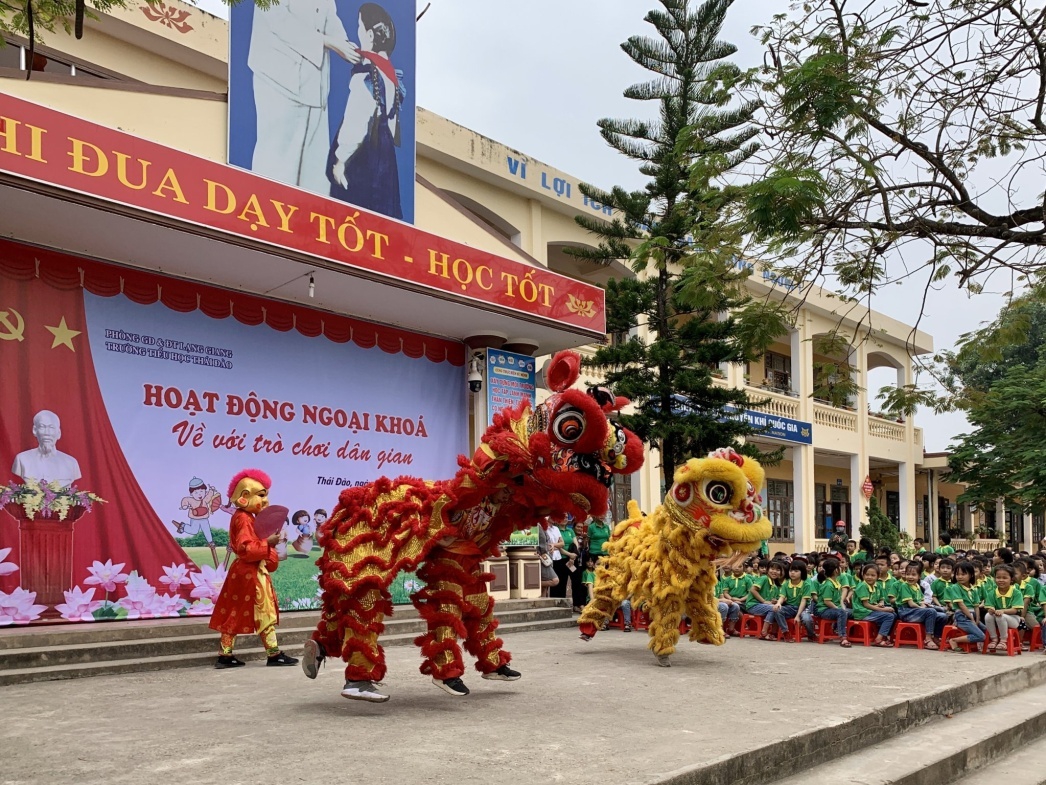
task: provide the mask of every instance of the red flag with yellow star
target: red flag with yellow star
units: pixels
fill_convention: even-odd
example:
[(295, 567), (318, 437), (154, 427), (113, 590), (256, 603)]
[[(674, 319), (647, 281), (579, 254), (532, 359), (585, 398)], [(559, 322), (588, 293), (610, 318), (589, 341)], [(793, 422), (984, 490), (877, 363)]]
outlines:
[[(30, 607), (48, 606), (42, 618), (57, 617), (56, 604), (70, 605), (65, 593), (78, 585), (81, 596), (94, 588), (91, 600), (83, 603), (86, 618), (93, 602), (115, 601), (126, 592), (127, 574), (135, 571), (161, 593), (169, 590), (159, 579), (165, 575), (164, 567), (181, 564), (196, 569), (154, 512), (123, 455), (102, 398), (88, 341), (81, 271), (71, 259), (46, 252), (6, 243), (0, 245), (0, 366), (3, 376), (3, 395), (0, 401), (0, 486), (10, 485), (26, 464), (41, 460), (35, 454), (44, 441), (66, 458), (52, 456), (42, 464), (56, 474), (71, 474), (74, 465), (82, 476), (74, 484), (107, 500), (73, 523), (37, 517), (33, 525), (15, 519), (16, 508), (9, 504), (0, 515), (0, 552), (11, 549), (0, 561), (0, 592), (13, 593), (19, 588), (37, 594)], [(99, 567), (96, 562), (123, 567), (110, 573)], [(48, 416), (37, 418), (43, 411), (55, 414), (57, 429)], [(184, 593), (191, 585), (174, 584), (169, 587)]]

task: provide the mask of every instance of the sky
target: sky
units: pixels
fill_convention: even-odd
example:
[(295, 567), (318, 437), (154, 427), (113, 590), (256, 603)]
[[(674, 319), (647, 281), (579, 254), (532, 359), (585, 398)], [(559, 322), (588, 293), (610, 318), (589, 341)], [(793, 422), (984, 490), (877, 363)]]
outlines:
[[(629, 36), (654, 32), (642, 19), (655, 4), (649, 0), (528, 0), (514, 3), (486, 0), (434, 0), (419, 24), (417, 104), (580, 179), (606, 189), (616, 184), (635, 189), (644, 183), (633, 162), (605, 145), (595, 124), (599, 118), (644, 116), (650, 106), (623, 98), (623, 89), (647, 78), (647, 72), (635, 65), (619, 47)], [(970, 298), (950, 281), (930, 295), (920, 328), (934, 337), (936, 351), (951, 348), (960, 335), (995, 317), (1003, 300), (990, 292)], [(750, 32), (751, 26), (769, 21), (771, 13), (786, 10), (786, 3), (761, 0), (737, 0), (729, 14), (721, 37), (739, 47), (735, 62), (744, 68), (762, 63), (762, 49)], [(923, 293), (921, 284), (894, 285), (876, 295), (872, 308), (911, 325), (918, 317)], [(962, 414), (937, 415), (923, 410), (916, 416), (928, 452), (945, 450), (953, 437), (968, 428)], [(883, 369), (872, 373), (868, 386), (870, 400), (880, 387), (895, 380), (894, 372)], [(201, 7), (227, 18), (227, 11), (214, 0), (201, 0)], [(429, 0), (418, 0), (420, 11)]]

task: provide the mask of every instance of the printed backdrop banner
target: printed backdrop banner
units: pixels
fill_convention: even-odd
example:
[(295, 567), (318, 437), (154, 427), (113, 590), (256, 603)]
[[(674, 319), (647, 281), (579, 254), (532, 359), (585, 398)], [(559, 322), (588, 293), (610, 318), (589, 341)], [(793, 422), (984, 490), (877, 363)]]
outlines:
[[(52, 618), (80, 620), (209, 614), (228, 567), (229, 479), (242, 468), (257, 467), (272, 475), (271, 503), (287, 508), (280, 567), (273, 576), (282, 608), (317, 607), (315, 528), (333, 508), (341, 489), (385, 476), (451, 477), (467, 444), (464, 349), (456, 344), (231, 293), (0, 242), (0, 464), (0, 625)], [(38, 513), (32, 522), (10, 498), (15, 476), (72, 483), (105, 499), (73, 522)]]
[(267, 177), (413, 224), (415, 168), (415, 0), (383, 0), (377, 3), (354, 0), (292, 0), (262, 10), (250, 2), (234, 4), (230, 14), (229, 162)]

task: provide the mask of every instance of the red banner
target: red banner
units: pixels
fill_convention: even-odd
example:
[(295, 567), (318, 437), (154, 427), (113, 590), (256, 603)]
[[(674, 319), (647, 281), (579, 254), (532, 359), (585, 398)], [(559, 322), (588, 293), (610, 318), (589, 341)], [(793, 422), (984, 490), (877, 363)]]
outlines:
[(605, 331), (604, 297), (601, 289), (540, 268), (497, 257), (352, 206), (271, 181), (239, 169), (201, 158), (6, 95), (0, 95), (0, 171), (282, 248), (306, 253), (388, 278), (390, 283), (406, 282), (600, 333)]

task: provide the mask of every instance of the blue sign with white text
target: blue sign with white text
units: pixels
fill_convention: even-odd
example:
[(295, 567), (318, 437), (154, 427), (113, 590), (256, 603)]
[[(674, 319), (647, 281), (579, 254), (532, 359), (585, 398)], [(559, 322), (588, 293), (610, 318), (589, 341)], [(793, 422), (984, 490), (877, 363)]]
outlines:
[(516, 406), (522, 400), (528, 400), (533, 409), (536, 402), (536, 360), (532, 357), (496, 349), (488, 349), (486, 370), (487, 412), (488, 425), (493, 423), (493, 415), (507, 408)]
[(746, 410), (743, 413), (744, 417), (750, 425), (760, 431), (759, 435), (770, 438), (800, 444), (812, 444), (812, 424), (761, 412)]

